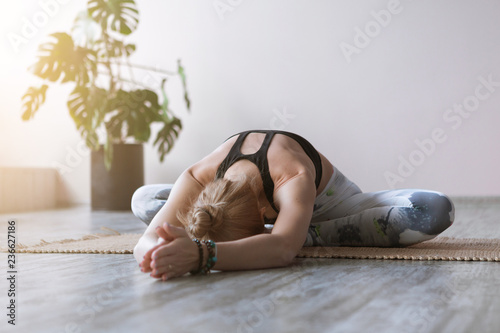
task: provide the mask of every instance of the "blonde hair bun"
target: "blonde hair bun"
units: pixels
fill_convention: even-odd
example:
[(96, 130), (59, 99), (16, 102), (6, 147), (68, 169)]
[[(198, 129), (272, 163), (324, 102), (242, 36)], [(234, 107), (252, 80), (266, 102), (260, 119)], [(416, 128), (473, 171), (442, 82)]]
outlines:
[(244, 176), (241, 179), (233, 181), (224, 178), (215, 180), (208, 184), (188, 210), (178, 213), (178, 218), (191, 236), (201, 239), (211, 239), (215, 241), (229, 241), (247, 237), (264, 232), (264, 224), (260, 212), (257, 197), (250, 180)]
[(223, 220), (223, 204), (220, 203), (216, 204), (208, 204), (196, 207), (194, 209), (192, 216), (192, 220), (189, 226), (189, 230), (192, 235), (197, 238), (201, 238), (206, 235), (208, 231), (221, 225)]

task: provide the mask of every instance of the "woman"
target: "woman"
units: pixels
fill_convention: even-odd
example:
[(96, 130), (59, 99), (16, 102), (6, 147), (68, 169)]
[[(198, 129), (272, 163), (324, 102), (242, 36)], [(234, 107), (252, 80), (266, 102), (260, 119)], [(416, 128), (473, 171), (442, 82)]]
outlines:
[[(379, 246), (384, 247), (405, 246), (431, 239), (451, 225), (454, 218), (454, 205), (445, 194), (423, 190), (397, 190), (363, 193), (307, 141), (296, 134), (280, 131), (262, 131), (258, 130), (239, 133), (229, 138), (213, 152), (183, 172), (173, 187), (145, 186), (136, 191), (132, 200), (132, 210), (149, 226), (134, 249), (134, 255), (144, 272), (151, 272), (152, 277), (166, 279), (191, 273), (208, 272), (212, 269), (221, 270), (243, 270), (285, 266), (289, 265), (303, 246)], [(205, 240), (206, 247), (198, 239)]]

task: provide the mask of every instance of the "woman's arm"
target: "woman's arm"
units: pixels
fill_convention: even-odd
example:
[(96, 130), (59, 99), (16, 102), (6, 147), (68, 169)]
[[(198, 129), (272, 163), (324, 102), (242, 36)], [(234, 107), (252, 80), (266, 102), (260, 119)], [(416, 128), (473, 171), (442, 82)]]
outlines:
[(281, 235), (272, 234), (261, 234), (231, 242), (221, 242), (217, 243), (217, 261), (213, 269), (218, 270), (244, 270), (259, 269), (288, 266), (296, 255), (292, 249), (287, 239)]
[(179, 177), (175, 183), (164, 206), (160, 210), (153, 219), (135, 247), (134, 250), (134, 258), (140, 263), (148, 251), (159, 243), (164, 244), (155, 231), (156, 228), (162, 226), (166, 222), (174, 226), (183, 226), (177, 217), (177, 211), (189, 208), (189, 202), (195, 199), (204, 187), (194, 178), (190, 168), (183, 172)]
[(305, 174), (299, 174), (278, 189), (274, 196), (280, 207), (280, 212), (273, 228), (271, 234), (262, 234), (236, 241), (217, 243), (218, 251), (218, 259), (214, 269), (219, 270), (231, 270), (254, 269), (285, 266), (291, 263), (302, 247), (305, 242), (312, 215), (316, 191), (313, 179)]

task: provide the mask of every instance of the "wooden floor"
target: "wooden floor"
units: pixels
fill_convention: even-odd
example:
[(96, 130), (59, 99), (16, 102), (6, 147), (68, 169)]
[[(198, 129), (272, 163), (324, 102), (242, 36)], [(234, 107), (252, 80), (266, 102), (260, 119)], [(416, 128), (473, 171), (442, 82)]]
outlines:
[[(409, 332), (459, 333), (464, 332), (500, 332), (500, 264), (491, 262), (461, 262), (322, 259), (297, 259), (294, 265), (285, 268), (243, 272), (227, 272), (198, 277), (189, 276), (165, 282), (156, 281), (140, 271), (132, 255), (72, 254), (18, 254), (17, 309), (16, 327), (7, 324), (7, 307), (6, 254), (0, 254), (2, 272), (0, 285), (1, 331), (33, 332)], [(42, 238), (47, 241), (64, 238), (78, 238), (83, 235), (99, 231), (102, 225), (124, 232), (142, 232), (146, 227), (129, 213), (107, 212), (91, 212), (88, 206), (63, 210), (6, 215), (0, 215), (0, 241), (5, 245), (8, 218), (16, 217), (18, 223), (17, 238), (20, 243), (36, 243)], [(456, 222), (444, 235), (454, 237), (500, 238), (500, 202), (499, 198), (470, 201), (462, 199), (456, 201)]]

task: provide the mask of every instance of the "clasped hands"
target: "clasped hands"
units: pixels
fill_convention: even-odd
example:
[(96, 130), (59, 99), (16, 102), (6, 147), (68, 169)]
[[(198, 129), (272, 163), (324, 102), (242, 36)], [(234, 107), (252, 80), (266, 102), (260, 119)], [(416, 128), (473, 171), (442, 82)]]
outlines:
[(184, 228), (176, 227), (164, 222), (162, 227), (158, 226), (155, 230), (156, 234), (160, 237), (158, 243), (147, 251), (144, 256), (142, 262), (138, 265), (141, 267), (141, 271), (146, 273), (151, 272), (150, 276), (154, 278), (160, 278), (164, 281), (168, 279), (181, 276), (197, 268), (199, 261), (199, 254), (197, 246), (191, 239)]

